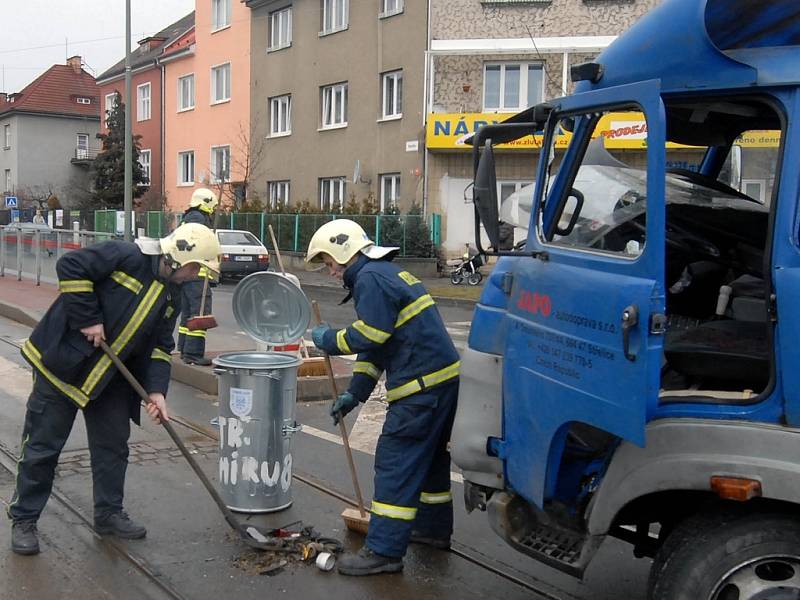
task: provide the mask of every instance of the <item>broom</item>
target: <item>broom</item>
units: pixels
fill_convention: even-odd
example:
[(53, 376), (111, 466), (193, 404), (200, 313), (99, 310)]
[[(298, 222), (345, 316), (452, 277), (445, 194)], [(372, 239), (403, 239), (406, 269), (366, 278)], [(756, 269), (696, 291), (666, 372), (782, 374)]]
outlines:
[(204, 315), (204, 309), (208, 287), (208, 277), (204, 275), (204, 282), (199, 315), (188, 318), (185, 326), (191, 331), (202, 330), (206, 330), (217, 327), (218, 325), (214, 316), (212, 315)]
[[(280, 252), (274, 232), (271, 224), (269, 224), (268, 228), (271, 239), (275, 252), (280, 270), (281, 270), (282, 275), (286, 275)], [(305, 343), (305, 339), (301, 338), (300, 342), (301, 352), (305, 360), (310, 358), (308, 350)]]
[[(364, 504), (355, 468), (347, 432), (342, 415), (338, 412), (337, 416), (344, 447), (347, 457), (356, 497), (358, 509), (346, 508), (341, 515), (347, 529), (364, 534), (368, 533), (370, 515), (364, 510)], [(330, 358), (327, 352), (321, 350), (325, 360), (327, 373), (334, 399), (339, 398)], [(316, 300), (312, 304), (317, 324), (321, 326), (322, 322), (319, 306)]]

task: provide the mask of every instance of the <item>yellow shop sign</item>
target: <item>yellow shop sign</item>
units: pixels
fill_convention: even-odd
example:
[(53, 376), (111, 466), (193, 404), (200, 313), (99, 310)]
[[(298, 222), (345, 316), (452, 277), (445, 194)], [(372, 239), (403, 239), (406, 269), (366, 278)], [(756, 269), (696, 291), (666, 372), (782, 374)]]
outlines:
[[(468, 150), (472, 148), (463, 141), (484, 125), (500, 123), (510, 116), (506, 114), (486, 113), (430, 113), (428, 117), (426, 132), (426, 145), (429, 150)], [(647, 142), (647, 125), (642, 115), (635, 113), (608, 113), (603, 116), (594, 131), (593, 137), (603, 136), (605, 140), (604, 144), (607, 149), (645, 149)], [(780, 142), (780, 131), (748, 131), (735, 142), (742, 147), (755, 148), (779, 147)], [(499, 149), (536, 150), (541, 148), (543, 141), (543, 135), (539, 133), (521, 138), (510, 143), (497, 145)], [(564, 131), (557, 134), (555, 142), (556, 148), (566, 148), (572, 136), (569, 132)], [(669, 142), (666, 147), (671, 149), (691, 147)]]

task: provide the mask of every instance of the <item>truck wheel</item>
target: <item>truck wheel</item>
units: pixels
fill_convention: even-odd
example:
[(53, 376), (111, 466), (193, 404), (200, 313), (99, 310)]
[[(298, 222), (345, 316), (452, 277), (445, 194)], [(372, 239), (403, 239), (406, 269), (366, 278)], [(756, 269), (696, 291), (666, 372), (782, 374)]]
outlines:
[(648, 598), (652, 600), (787, 600), (800, 598), (800, 519), (779, 513), (757, 514), (723, 510), (716, 514), (705, 513), (691, 517), (675, 528), (660, 549), (651, 568)]

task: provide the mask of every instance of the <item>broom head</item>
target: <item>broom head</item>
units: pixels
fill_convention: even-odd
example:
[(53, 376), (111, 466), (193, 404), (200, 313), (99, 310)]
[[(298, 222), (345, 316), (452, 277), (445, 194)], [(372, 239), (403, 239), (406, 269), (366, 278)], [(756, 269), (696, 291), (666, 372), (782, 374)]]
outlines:
[(342, 513), (342, 517), (346, 527), (348, 530), (361, 533), (365, 535), (368, 533), (370, 513), (368, 512), (364, 512), (363, 517), (359, 510), (355, 508), (346, 508)]
[(186, 326), (190, 331), (205, 330), (214, 328), (218, 326), (217, 322), (213, 315), (204, 315), (202, 316), (197, 316), (191, 317), (186, 321)]

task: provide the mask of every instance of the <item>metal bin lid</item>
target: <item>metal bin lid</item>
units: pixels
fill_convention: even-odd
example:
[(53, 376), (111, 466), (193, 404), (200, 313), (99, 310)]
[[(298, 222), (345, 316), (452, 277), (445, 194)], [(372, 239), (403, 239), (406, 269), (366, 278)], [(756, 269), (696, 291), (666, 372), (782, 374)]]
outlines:
[(247, 351), (245, 352), (233, 352), (221, 354), (213, 359), (213, 364), (219, 367), (231, 369), (259, 370), (289, 368), (290, 367), (298, 367), (302, 360), (291, 354), (272, 352), (259, 352)]
[(255, 340), (272, 345), (280, 345), (292, 343), (304, 336), (310, 321), (310, 303), (303, 291), (287, 277), (274, 272), (258, 272), (245, 277), (235, 288), (232, 301), (234, 317), (242, 330)]

